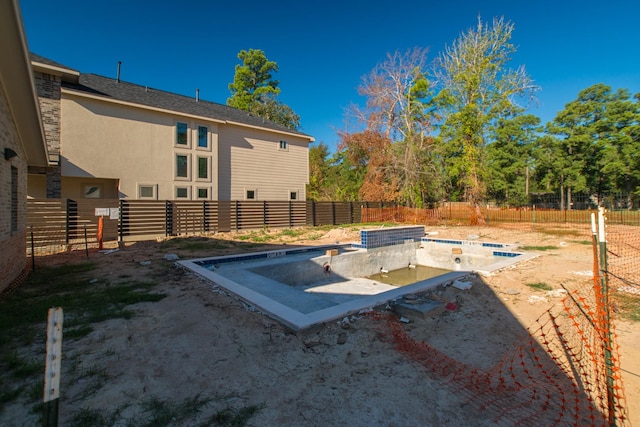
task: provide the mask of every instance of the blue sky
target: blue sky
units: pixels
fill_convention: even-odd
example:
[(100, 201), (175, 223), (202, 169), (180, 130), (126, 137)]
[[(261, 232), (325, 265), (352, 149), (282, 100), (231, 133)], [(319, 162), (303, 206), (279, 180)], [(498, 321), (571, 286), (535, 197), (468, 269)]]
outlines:
[(302, 131), (335, 148), (338, 138), (336, 131), (344, 128), (345, 110), (351, 103), (363, 103), (357, 92), (361, 79), (391, 52), (428, 46), (432, 61), (464, 31), (476, 25), (478, 15), (488, 22), (494, 17), (503, 17), (516, 25), (512, 42), (519, 48), (512, 60), (512, 67), (523, 65), (541, 90), (536, 95), (538, 106), (532, 106), (529, 111), (547, 122), (583, 89), (593, 84), (604, 83), (616, 89), (625, 87), (633, 94), (640, 92), (640, 3), (631, 0), (535, 1), (509, 0), (451, 1), (300, 1), (184, 0), (180, 2), (121, 0), (21, 0), (20, 4), (29, 47), (31, 51), (84, 73), (92, 73), (115, 78), (118, 61), (122, 61), (121, 80), (190, 96), (199, 88), (202, 99), (224, 104), (229, 96), (228, 85), (232, 80), (239, 50), (260, 49), (279, 66), (280, 99), (301, 116)]

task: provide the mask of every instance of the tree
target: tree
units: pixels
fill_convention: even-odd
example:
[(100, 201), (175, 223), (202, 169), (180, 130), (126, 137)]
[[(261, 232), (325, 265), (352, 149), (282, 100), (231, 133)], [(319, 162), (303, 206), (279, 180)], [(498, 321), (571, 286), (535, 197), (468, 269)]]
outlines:
[(368, 168), (360, 195), (367, 200), (391, 200), (420, 206), (440, 188), (432, 168), (432, 154), (433, 138), (431, 134), (432, 109), (430, 85), (425, 73), (427, 49), (415, 48), (404, 53), (396, 52), (388, 55), (386, 60), (376, 65), (370, 74), (364, 77), (359, 89), (359, 94), (366, 97), (366, 106), (362, 108), (354, 107), (351, 111), (365, 129), (355, 133), (343, 132), (341, 148), (352, 152), (349, 156), (351, 161), (364, 161)]
[(242, 65), (236, 65), (234, 79), (228, 86), (232, 96), (227, 99), (227, 105), (246, 111), (292, 129), (298, 129), (300, 124), (300, 118), (290, 107), (278, 101), (277, 97), (280, 93), (279, 82), (273, 79), (273, 74), (279, 70), (276, 62), (269, 61), (262, 50), (250, 49), (249, 51), (241, 50), (237, 57), (242, 61)]
[(328, 188), (328, 183), (330, 179), (330, 164), (328, 160), (329, 150), (328, 146), (321, 142), (319, 144), (311, 146), (309, 149), (309, 184), (307, 184), (307, 199), (315, 201), (327, 200), (331, 200)]
[(540, 119), (533, 115), (517, 115), (512, 118), (499, 118), (492, 130), (493, 141), (486, 146), (486, 153), (488, 173), (488, 193), (497, 200), (506, 202), (510, 204), (519, 206), (527, 204), (530, 184), (530, 176), (533, 160), (533, 149), (537, 140), (538, 134), (541, 130)]
[(640, 121), (640, 111), (637, 103), (630, 100), (629, 91), (622, 89), (613, 92), (610, 86), (601, 83), (589, 87), (579, 92), (576, 100), (569, 102), (547, 126), (549, 133), (555, 136), (558, 146), (556, 150), (558, 156), (565, 159), (561, 165), (567, 178), (561, 192), (563, 207), (566, 193), (566, 204), (570, 209), (572, 193), (578, 191), (586, 191), (593, 195), (601, 195), (605, 193), (618, 191), (627, 193), (629, 206), (632, 202), (632, 194), (638, 191), (640, 182), (638, 174), (640, 143), (638, 128)]
[(516, 49), (510, 42), (514, 25), (501, 19), (494, 19), (491, 27), (479, 18), (477, 27), (461, 34), (451, 47), (447, 47), (439, 59), (436, 74), (442, 86), (436, 100), (446, 116), (440, 130), (440, 135), (445, 145), (443, 150), (451, 180), (461, 191), (465, 199), (477, 206), (484, 197), (486, 189), (486, 180), (483, 150), (487, 142), (487, 134), (492, 124), (502, 117), (510, 117), (519, 107), (516, 100), (525, 96), (532, 96), (537, 89), (523, 67), (513, 70), (506, 67)]

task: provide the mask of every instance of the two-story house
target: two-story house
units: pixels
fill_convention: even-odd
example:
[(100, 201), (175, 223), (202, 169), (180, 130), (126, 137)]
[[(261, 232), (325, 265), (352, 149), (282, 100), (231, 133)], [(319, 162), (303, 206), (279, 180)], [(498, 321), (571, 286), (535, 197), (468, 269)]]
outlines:
[(33, 168), (29, 183), (29, 196), (37, 198), (53, 197), (72, 198), (111, 198), (169, 200), (306, 200), (305, 187), (308, 182), (308, 145), (314, 140), (311, 136), (279, 125), (228, 106), (202, 100), (198, 96), (188, 97), (122, 81), (119, 77), (109, 78), (92, 74), (84, 74), (32, 53), (32, 62), (49, 149), (58, 165), (40, 170)]

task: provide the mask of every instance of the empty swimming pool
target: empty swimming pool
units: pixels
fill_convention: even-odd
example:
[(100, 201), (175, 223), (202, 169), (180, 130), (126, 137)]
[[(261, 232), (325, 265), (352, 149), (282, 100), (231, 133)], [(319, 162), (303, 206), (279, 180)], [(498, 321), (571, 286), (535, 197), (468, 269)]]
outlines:
[[(420, 292), (465, 277), (472, 271), (485, 274), (531, 257), (506, 244), (455, 240), (432, 239), (424, 237), (412, 238), (405, 237), (406, 227), (384, 228), (386, 234), (380, 243), (377, 235), (367, 233), (361, 236), (361, 243), (328, 245), (179, 261), (179, 264), (208, 279), (294, 330), (301, 330), (317, 324), (341, 318), (397, 299), (405, 295)], [(434, 267), (441, 270), (443, 274), (403, 286), (385, 283), (367, 276), (418, 266)]]

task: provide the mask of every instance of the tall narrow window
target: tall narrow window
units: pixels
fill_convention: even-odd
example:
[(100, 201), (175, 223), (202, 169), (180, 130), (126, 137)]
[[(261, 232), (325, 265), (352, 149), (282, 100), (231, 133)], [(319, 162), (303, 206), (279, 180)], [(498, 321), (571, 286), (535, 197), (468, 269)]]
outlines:
[(176, 144), (179, 145), (188, 145), (188, 127), (186, 123), (178, 122), (177, 121), (176, 128)]
[(280, 140), (279, 143), (279, 149), (282, 150), (287, 151), (288, 149), (287, 142), (284, 140)]
[(204, 126), (198, 126), (198, 147), (203, 148), (207, 148), (208, 146), (208, 128)]
[(176, 177), (187, 178), (188, 178), (188, 159), (187, 155), (182, 155), (178, 154), (177, 156), (176, 154)]
[(11, 232), (16, 232), (18, 229), (18, 169), (12, 165), (11, 170), (11, 180), (10, 184), (11, 188)]
[(198, 178), (201, 179), (208, 179), (209, 177), (208, 171), (209, 169), (209, 165), (208, 158), (204, 157), (198, 157)]

